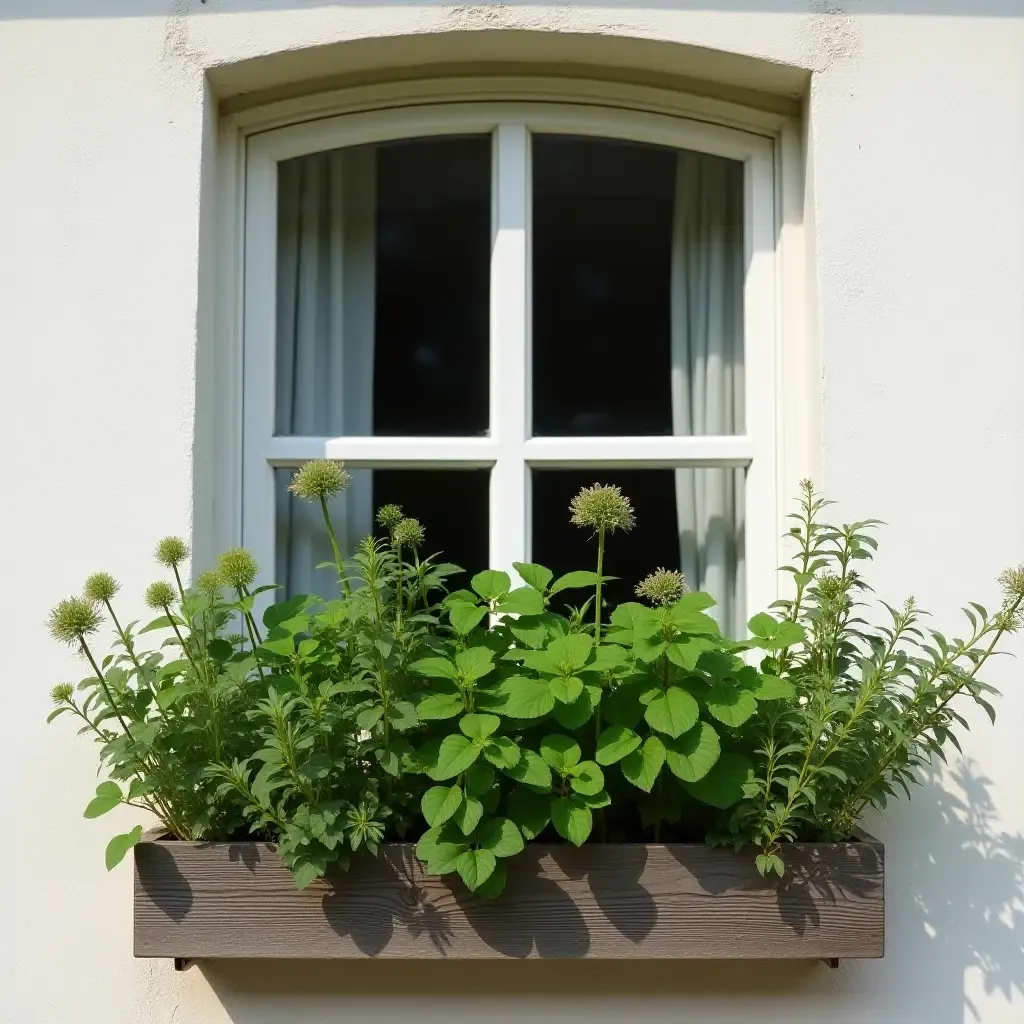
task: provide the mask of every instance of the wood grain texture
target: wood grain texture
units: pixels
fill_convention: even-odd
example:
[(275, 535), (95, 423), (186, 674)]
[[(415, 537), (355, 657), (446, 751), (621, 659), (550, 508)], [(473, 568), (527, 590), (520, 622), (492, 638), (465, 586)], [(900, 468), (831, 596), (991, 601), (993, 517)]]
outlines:
[(789, 872), (783, 883), (759, 878), (751, 855), (697, 845), (534, 845), (510, 860), (507, 890), (497, 901), (478, 900), (455, 878), (426, 877), (409, 844), (386, 844), (377, 859), (358, 859), (349, 872), (332, 875), (299, 892), (272, 845), (249, 842), (205, 844), (167, 841), (149, 835), (135, 848), (135, 956), (206, 958), (354, 958), (457, 959), (503, 958), (604, 959), (862, 958), (883, 956), (884, 894), (884, 849), (870, 837), (844, 844), (795, 844), (784, 851)]

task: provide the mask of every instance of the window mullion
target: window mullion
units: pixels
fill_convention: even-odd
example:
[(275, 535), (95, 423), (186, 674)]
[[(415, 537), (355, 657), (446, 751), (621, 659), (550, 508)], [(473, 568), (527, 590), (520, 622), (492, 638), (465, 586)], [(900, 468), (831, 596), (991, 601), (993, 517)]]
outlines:
[(527, 428), (527, 357), (528, 319), (527, 296), (528, 264), (527, 246), (529, 163), (528, 133), (524, 124), (502, 123), (494, 133), (494, 235), (491, 265), (490, 323), (490, 394), (491, 436), (495, 443), (496, 461), (491, 475), (489, 560), (492, 566), (512, 573), (512, 561), (524, 559), (527, 548), (527, 519), (528, 481), (524, 453)]

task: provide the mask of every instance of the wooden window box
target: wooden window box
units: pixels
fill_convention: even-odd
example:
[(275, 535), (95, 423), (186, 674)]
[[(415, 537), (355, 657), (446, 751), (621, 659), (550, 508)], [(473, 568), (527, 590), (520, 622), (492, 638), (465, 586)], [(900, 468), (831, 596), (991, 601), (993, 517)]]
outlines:
[(572, 959), (757, 958), (802, 959), (874, 958), (883, 956), (884, 900), (884, 848), (870, 836), (839, 844), (794, 843), (783, 852), (789, 871), (784, 881), (761, 879), (750, 854), (692, 844), (588, 844), (581, 848), (536, 843), (508, 862), (508, 884), (502, 896), (492, 902), (473, 896), (456, 877), (427, 877), (409, 844), (386, 844), (378, 858), (358, 857), (351, 868), (298, 891), (272, 845), (256, 842), (198, 843), (174, 841), (152, 832), (135, 848), (134, 947), (135, 957), (202, 958), (358, 958), (453, 959), (550, 958)]

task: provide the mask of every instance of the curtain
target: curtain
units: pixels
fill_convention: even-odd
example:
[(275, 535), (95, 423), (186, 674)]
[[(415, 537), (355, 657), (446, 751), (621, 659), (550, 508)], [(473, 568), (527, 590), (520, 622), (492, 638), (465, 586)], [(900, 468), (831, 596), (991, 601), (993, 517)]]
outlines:
[[(331, 436), (372, 434), (373, 359), (375, 291), (375, 149), (369, 146), (314, 154), (281, 163), (279, 171), (278, 206), (276, 401), (276, 433), (283, 435)], [(293, 470), (276, 471), (277, 497), (276, 565), (285, 594), (333, 592), (334, 578), (329, 571), (313, 567), (332, 558), (319, 505), (298, 501), (286, 490)], [(350, 553), (360, 538), (372, 532), (372, 473), (354, 470), (351, 488), (332, 502), (331, 513), (343, 554)]]
[[(723, 435), (743, 433), (743, 166), (735, 161), (684, 151), (677, 155), (674, 228), (671, 267), (671, 386), (673, 434), (677, 435)], [(743, 557), (743, 469), (676, 469), (675, 480), (681, 566), (690, 589), (710, 591), (720, 602), (711, 612), (725, 631), (738, 637), (744, 628)]]

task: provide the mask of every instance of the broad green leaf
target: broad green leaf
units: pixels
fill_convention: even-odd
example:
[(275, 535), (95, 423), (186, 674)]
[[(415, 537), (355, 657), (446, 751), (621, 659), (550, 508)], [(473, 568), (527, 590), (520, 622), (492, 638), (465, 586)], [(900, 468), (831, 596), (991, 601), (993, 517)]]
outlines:
[(646, 792), (650, 792), (664, 764), (666, 753), (662, 741), (656, 736), (649, 736), (641, 747), (628, 755), (620, 761), (620, 768), (625, 778), (634, 785)]
[(576, 795), (566, 797), (558, 797), (551, 802), (551, 820), (556, 830), (563, 838), (577, 846), (582, 845), (590, 835), (593, 823), (592, 811), (582, 798)]
[(465, 710), (465, 702), (460, 694), (434, 693), (426, 696), (417, 704), (417, 714), (421, 720), (441, 720), (451, 718)]
[(522, 650), (519, 654), (524, 664), (535, 671), (544, 674), (555, 676), (562, 674), (560, 667), (552, 656), (545, 650)]
[(505, 572), (493, 570), (485, 570), (472, 577), (471, 586), (474, 591), (487, 601), (497, 600), (509, 592), (511, 585), (510, 577)]
[(464, 636), (472, 631), (483, 619), (488, 613), (486, 606), (479, 606), (460, 601), (451, 605), (449, 611), (449, 620), (452, 627), (459, 634)]
[(463, 802), (463, 794), (461, 788), (456, 785), (451, 787), (439, 786), (432, 787), (426, 791), (421, 799), (421, 810), (424, 818), (430, 827), (434, 828), (442, 825), (449, 820)]
[(555, 703), (549, 682), (526, 676), (512, 676), (501, 683), (500, 690), (507, 697), (501, 712), (509, 717), (521, 719), (530, 719), (542, 717), (551, 711)]
[(497, 716), (486, 714), (467, 714), (460, 719), (459, 726), (464, 735), (474, 740), (482, 741), (493, 734), (500, 725), (500, 720)]
[(558, 676), (549, 680), (550, 692), (557, 701), (566, 704), (570, 704), (578, 698), (583, 691), (583, 680), (574, 676), (568, 677)]
[(692, 728), (698, 719), (699, 709), (697, 702), (688, 692), (678, 686), (671, 686), (647, 704), (644, 716), (648, 724), (654, 729), (673, 737), (677, 737)]
[(475, 891), (477, 896), (487, 899), (496, 899), (504, 890), (507, 880), (506, 861), (498, 860), (494, 870), (486, 880), (478, 885)]
[(290, 658), (295, 652), (296, 647), (294, 636), (289, 635), (279, 638), (265, 640), (261, 645), (261, 649), (283, 657)]
[(356, 724), (362, 730), (368, 731), (372, 730), (382, 717), (384, 713), (383, 705), (375, 704), (371, 706), (363, 709), (356, 714)]
[(428, 872), (437, 875), (443, 875), (456, 871), (459, 859), (467, 849), (467, 843), (445, 840), (441, 840), (434, 845), (426, 861)]
[(442, 603), (442, 608), (449, 609), (454, 604), (462, 602), (467, 602), (475, 606), (479, 600), (478, 596), (471, 591), (465, 589), (461, 589), (449, 593), (444, 599)]
[(756, 711), (756, 701), (750, 691), (742, 688), (728, 680), (716, 680), (710, 687), (706, 700), (708, 711), (717, 719), (727, 726), (738, 727), (750, 718)]
[(702, 612), (681, 608), (677, 605), (669, 610), (669, 619), (673, 627), (680, 632), (692, 634), (718, 636), (720, 631), (717, 622), (711, 617)]
[(585, 666), (587, 671), (605, 673), (613, 671), (627, 662), (629, 656), (627, 651), (616, 645), (602, 644), (594, 649), (592, 660)]
[(436, 762), (427, 772), (428, 776), (436, 781), (443, 781), (458, 776), (471, 766), (479, 756), (480, 748), (464, 735), (454, 734), (444, 737), (439, 748)]
[(476, 796), (482, 796), (490, 790), (495, 780), (495, 770), (489, 765), (478, 762), (467, 769), (465, 776), (466, 791)]
[(470, 849), (461, 854), (456, 865), (459, 874), (466, 885), (472, 892), (486, 881), (494, 871), (497, 863), (494, 854), (487, 850), (481, 849)]
[(653, 609), (636, 602), (624, 602), (616, 607), (611, 616), (612, 624), (622, 629), (633, 633), (634, 638), (641, 638), (654, 636), (659, 630), (661, 626), (661, 618), (659, 613)]
[(470, 648), (457, 654), (455, 660), (458, 671), (462, 678), (468, 683), (472, 682), (489, 674), (493, 669), (494, 652), (487, 648), (478, 646)]
[(523, 580), (537, 591), (544, 592), (553, 577), (552, 571), (541, 565), (534, 563), (512, 562), (513, 566)]
[(520, 760), (513, 767), (504, 769), (505, 773), (518, 782), (545, 791), (550, 789), (552, 782), (550, 766), (534, 751), (522, 748)]
[(713, 727), (705, 722), (699, 722), (695, 727), (676, 739), (669, 739), (664, 742), (666, 763), (671, 771), (680, 779), (686, 782), (696, 782), (705, 776), (718, 760), (721, 752), (719, 738)]
[(511, 591), (500, 600), (495, 608), (495, 612), (501, 614), (512, 614), (529, 616), (541, 614), (544, 610), (543, 598), (538, 591), (530, 587), (523, 587)]
[(715, 606), (717, 603), (713, 597), (709, 594), (701, 591), (686, 593), (675, 603), (672, 610), (691, 611), (701, 611), (707, 608)]
[(611, 805), (611, 798), (606, 790), (602, 790), (595, 794), (577, 794), (590, 809), (598, 809)]
[(506, 818), (496, 818), (488, 822), (482, 827), (478, 839), (481, 848), (490, 851), (496, 858), (504, 858), (516, 855), (524, 849), (523, 838), (519, 829), (514, 822)]
[(121, 788), (115, 782), (105, 781), (96, 787), (96, 795), (90, 802), (84, 812), (84, 817), (88, 819), (99, 817), (121, 804), (124, 798)]
[(308, 887), (311, 883), (324, 874), (326, 865), (316, 860), (302, 858), (291, 865), (295, 887), (300, 891)]
[(581, 756), (581, 749), (578, 743), (569, 736), (558, 734), (554, 734), (544, 737), (540, 742), (539, 753), (546, 763), (562, 774), (568, 773), (573, 767), (579, 763)]
[(516, 823), (523, 836), (528, 840), (537, 839), (550, 820), (550, 796), (517, 786), (508, 797), (508, 816)]
[(707, 651), (714, 649), (716, 645), (714, 641), (704, 637), (693, 636), (685, 642), (674, 642), (668, 645), (666, 653), (672, 663), (688, 671), (694, 670), (701, 655)]
[(744, 797), (744, 786), (753, 775), (753, 763), (744, 755), (733, 753), (723, 753), (710, 771), (700, 781), (686, 784), (687, 790), (700, 801), (720, 809), (728, 808)]
[(568, 634), (569, 626), (567, 620), (553, 612), (545, 612), (540, 615), (522, 616), (507, 623), (512, 633), (520, 643), (524, 644), (533, 649), (540, 649), (551, 639)]
[(120, 863), (128, 852), (140, 841), (142, 834), (142, 825), (137, 825), (127, 833), (116, 835), (110, 840), (106, 848), (105, 855), (106, 868), (109, 872)]
[(549, 593), (553, 595), (567, 589), (577, 589), (587, 587), (596, 586), (598, 575), (591, 571), (573, 571), (562, 576), (551, 585)]
[(785, 700), (792, 700), (795, 696), (795, 689), (792, 683), (776, 676), (768, 675), (758, 675), (757, 682), (750, 686), (749, 689), (757, 701), (780, 699)]
[(563, 674), (571, 674), (583, 668), (589, 657), (594, 645), (593, 639), (587, 634), (578, 633), (554, 639), (546, 649), (546, 653), (552, 658), (559, 667)]
[(484, 809), (481, 801), (476, 797), (467, 795), (455, 812), (452, 818), (453, 823), (457, 826), (464, 835), (469, 836), (477, 826), (482, 817)]
[(410, 671), (417, 674), (428, 677), (455, 680), (459, 678), (458, 669), (444, 658), (431, 657), (418, 660), (410, 665)]
[(501, 736), (491, 736), (483, 750), (484, 756), (490, 763), (503, 770), (512, 770), (519, 764), (522, 754), (521, 748), (513, 741), (507, 737)]
[(641, 684), (628, 682), (615, 687), (603, 697), (601, 706), (604, 720), (612, 724), (632, 729), (643, 719), (644, 707), (640, 701), (640, 695), (646, 688), (646, 684)]
[(593, 761), (582, 761), (574, 766), (571, 772), (571, 788), (576, 792), (585, 796), (592, 796), (604, 790), (604, 776), (598, 764)]
[(634, 751), (641, 744), (641, 739), (632, 729), (619, 725), (612, 725), (603, 730), (597, 741), (595, 758), (598, 763), (605, 766), (613, 764)]
[(602, 692), (599, 686), (587, 684), (576, 700), (569, 704), (557, 703), (552, 713), (554, 718), (562, 728), (573, 731), (579, 728), (593, 716), (595, 710), (600, 703)]
[(768, 638), (774, 638), (777, 632), (779, 624), (777, 620), (768, 613), (762, 612), (752, 617), (748, 622), (748, 629), (753, 636)]
[(668, 642), (657, 636), (651, 637), (634, 636), (632, 651), (633, 656), (636, 660), (647, 663), (652, 663), (667, 653), (669, 646)]
[(797, 623), (788, 620), (778, 621), (766, 613), (760, 613), (749, 620), (748, 627), (751, 633), (760, 640), (759, 646), (769, 650), (781, 649), (803, 641), (805, 637), (805, 632), (802, 626)]

